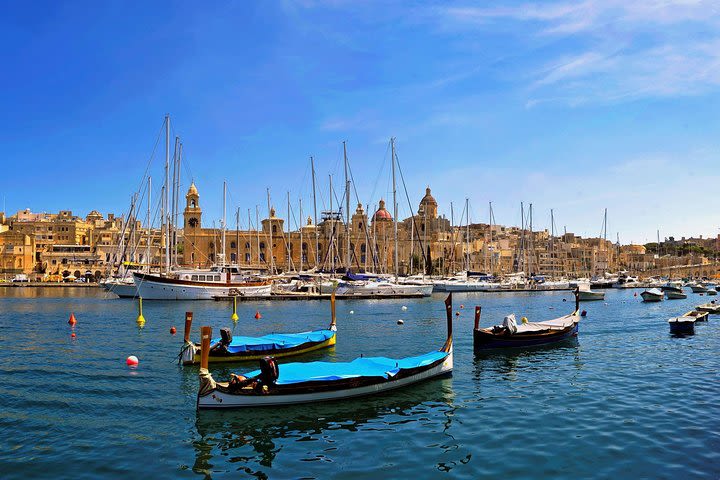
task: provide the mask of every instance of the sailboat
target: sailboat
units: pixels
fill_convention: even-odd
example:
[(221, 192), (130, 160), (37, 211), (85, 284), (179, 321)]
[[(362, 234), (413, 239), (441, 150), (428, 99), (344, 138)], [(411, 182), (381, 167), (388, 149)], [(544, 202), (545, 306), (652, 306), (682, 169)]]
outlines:
[[(149, 300), (211, 300), (216, 297), (231, 296), (254, 297), (263, 297), (271, 295), (272, 281), (263, 279), (249, 279), (241, 273), (238, 266), (225, 264), (226, 224), (226, 183), (223, 182), (223, 209), (221, 249), (223, 253), (218, 255), (220, 263), (208, 269), (201, 270), (195, 269), (178, 269), (172, 270), (168, 267), (165, 274), (154, 274), (139, 272), (134, 272), (134, 279), (140, 297)], [(168, 255), (166, 250), (166, 261)]]

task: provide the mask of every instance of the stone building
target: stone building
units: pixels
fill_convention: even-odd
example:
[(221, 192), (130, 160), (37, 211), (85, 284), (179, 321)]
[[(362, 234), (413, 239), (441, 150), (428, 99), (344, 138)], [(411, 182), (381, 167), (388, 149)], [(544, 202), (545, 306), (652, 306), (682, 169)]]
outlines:
[(7, 230), (0, 233), (0, 273), (7, 277), (8, 274), (29, 274), (33, 271), (35, 264), (35, 242), (32, 236), (22, 233)]

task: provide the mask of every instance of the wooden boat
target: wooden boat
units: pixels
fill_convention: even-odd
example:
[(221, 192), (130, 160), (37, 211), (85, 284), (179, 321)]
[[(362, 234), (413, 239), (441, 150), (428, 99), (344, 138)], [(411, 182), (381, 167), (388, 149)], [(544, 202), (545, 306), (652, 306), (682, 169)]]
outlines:
[(604, 300), (605, 295), (605, 291), (591, 291), (589, 283), (583, 283), (578, 285), (579, 292), (579, 301), (587, 301)]
[[(331, 296), (331, 322), (328, 329), (287, 334), (276, 333), (258, 337), (233, 337), (228, 329), (221, 329), (221, 337), (211, 340), (208, 357), (208, 362), (233, 362), (255, 360), (261, 359), (270, 355), (276, 358), (298, 355), (325, 348), (331, 347), (336, 344), (336, 332), (335, 297), (334, 292)], [(201, 344), (196, 344), (190, 340), (190, 335), (192, 320), (192, 312), (187, 312), (185, 322), (184, 345), (179, 356), (183, 365), (199, 364), (201, 360)]]
[(681, 290), (680, 291), (670, 290), (665, 290), (665, 294), (668, 300), (677, 299), (685, 299), (687, 298), (687, 294)]
[(716, 303), (713, 300), (712, 302), (700, 305), (694, 308), (697, 310), (703, 312), (707, 312), (713, 314), (720, 314), (720, 304)]
[(663, 292), (656, 288), (652, 288), (641, 292), (641, 296), (644, 302), (660, 302), (663, 298)]
[(668, 320), (670, 328), (670, 332), (673, 334), (690, 334), (694, 333), (694, 326), (697, 319), (686, 317), (680, 316), (682, 317), (675, 317)]
[(212, 330), (208, 327), (202, 327), (202, 353), (199, 377), (200, 383), (197, 399), (197, 409), (216, 409), (286, 405), (338, 400), (385, 392), (437, 377), (451, 375), (453, 367), (452, 306), (451, 294), (446, 300), (447, 338), (442, 348), (424, 355), (399, 359), (380, 357), (361, 357), (349, 362), (318, 362), (277, 364), (272, 357), (266, 357), (260, 361), (260, 369), (241, 375), (232, 375), (229, 382), (216, 382), (207, 368)]
[(488, 350), (521, 347), (529, 347), (549, 344), (566, 340), (576, 336), (578, 332), (578, 327), (581, 317), (579, 313), (579, 289), (575, 289), (575, 311), (568, 315), (554, 319), (541, 322), (529, 322), (516, 325), (514, 321), (514, 315), (506, 316), (503, 325), (497, 325), (490, 328), (479, 328), (481, 307), (476, 307), (475, 316), (475, 326), (473, 331), (474, 349), (476, 353)]

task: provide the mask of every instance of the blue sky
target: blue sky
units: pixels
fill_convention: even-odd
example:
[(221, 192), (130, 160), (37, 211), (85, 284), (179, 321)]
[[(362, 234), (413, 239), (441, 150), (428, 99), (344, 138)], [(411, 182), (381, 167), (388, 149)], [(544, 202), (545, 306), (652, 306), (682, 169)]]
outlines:
[[(328, 174), (336, 176), (335, 188), (342, 188), (342, 143), (345, 139), (360, 201), (371, 206), (391, 194), (388, 141), (394, 135), (411, 201), (416, 205), (428, 184), (448, 217), (452, 200), (457, 218), (469, 196), (472, 221), (486, 220), (490, 200), (499, 224), (520, 224), (520, 202), (533, 203), (536, 228), (549, 227), (549, 210), (554, 208), (557, 227), (589, 237), (600, 234), (603, 209), (608, 208), (610, 238), (619, 232), (622, 243), (653, 241), (656, 236), (717, 235), (720, 132), (720, 11), (716, 3), (699, 1), (637, 1), (599, 0), (544, 2), (366, 2), (305, 0), (280, 2), (211, 2), (198, 8), (196, 2), (54, 2), (6, 3), (0, 22), (0, 102), (1, 194), (9, 214), (26, 207), (36, 211), (123, 212), (145, 169), (166, 112), (172, 116), (174, 134), (182, 136), (187, 167), (183, 180), (196, 179), (207, 224), (220, 218), (222, 180), (229, 181), (230, 207), (266, 211), (265, 188), (283, 217), (288, 190), (295, 209), (302, 196), (305, 213), (312, 202), (308, 157), (314, 155), (323, 203), (327, 203)], [(162, 172), (162, 151), (156, 152), (151, 168), (157, 186)], [(409, 213), (406, 200), (400, 199), (402, 217)]]

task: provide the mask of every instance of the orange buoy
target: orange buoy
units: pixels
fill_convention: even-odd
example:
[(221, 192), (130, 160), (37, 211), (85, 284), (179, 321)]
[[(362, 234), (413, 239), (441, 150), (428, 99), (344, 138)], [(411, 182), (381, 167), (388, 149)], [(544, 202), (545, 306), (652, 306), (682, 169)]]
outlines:
[(75, 314), (71, 312), (68, 322), (68, 323), (70, 326), (74, 326), (77, 322), (75, 316), (73, 315)]
[(136, 356), (132, 355), (126, 358), (126, 364), (131, 367), (135, 367), (138, 366), (139, 362), (138, 358)]
[(77, 335), (73, 332), (72, 334), (71, 332), (71, 338), (75, 338), (76, 336)]
[(262, 317), (262, 316), (259, 311), (260, 310), (256, 311), (255, 315), (254, 316), (255, 319), (261, 319)]
[(176, 329), (173, 325), (170, 329), (170, 333), (171, 335), (175, 335), (176, 333)]

